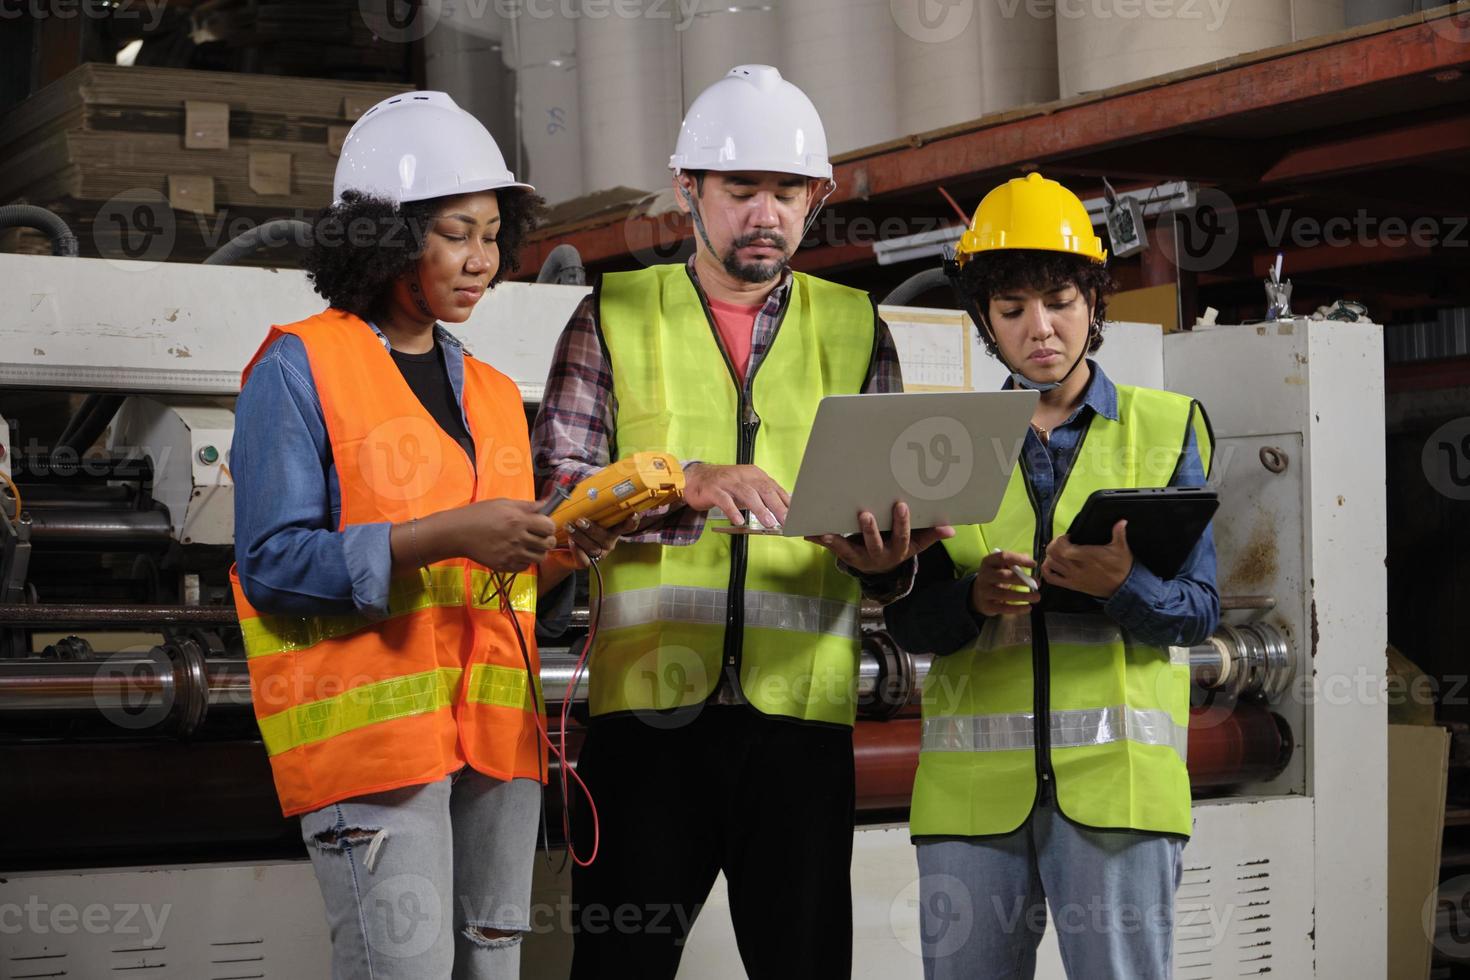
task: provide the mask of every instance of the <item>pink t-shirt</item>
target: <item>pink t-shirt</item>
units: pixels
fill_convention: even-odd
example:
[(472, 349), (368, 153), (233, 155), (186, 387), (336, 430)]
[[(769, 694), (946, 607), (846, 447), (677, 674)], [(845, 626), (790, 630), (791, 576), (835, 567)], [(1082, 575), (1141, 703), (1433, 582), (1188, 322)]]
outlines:
[(727, 303), (709, 299), (708, 303), (725, 350), (734, 366), (741, 385), (744, 385), (746, 372), (752, 348), (755, 319), (763, 304), (748, 306)]

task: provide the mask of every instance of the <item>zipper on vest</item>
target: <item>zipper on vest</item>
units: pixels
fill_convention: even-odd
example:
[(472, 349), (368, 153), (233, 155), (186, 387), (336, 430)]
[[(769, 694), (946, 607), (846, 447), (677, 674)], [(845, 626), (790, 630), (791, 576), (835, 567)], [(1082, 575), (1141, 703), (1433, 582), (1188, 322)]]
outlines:
[[(745, 578), (748, 561), (749, 538), (743, 535), (731, 535), (731, 565), (727, 593), (726, 622), (723, 655), (724, 676), (734, 692), (742, 692), (739, 676), (742, 657), (743, 638)], [(698, 297), (714, 342), (721, 355), (737, 394), (737, 465), (753, 465), (755, 443), (761, 421), (746, 393), (747, 388), (753, 391), (756, 374), (765, 361), (765, 356), (751, 370), (746, 384), (742, 385), (739, 375), (724, 346), (707, 299), (686, 266), (686, 272)], [(795, 286), (792, 282), (777, 317), (777, 323), (767, 347), (767, 355), (774, 344)]]
[[(1036, 805), (1044, 805), (1052, 799), (1054, 781), (1050, 757), (1049, 696), (1049, 647), (1044, 613), (1038, 605), (1029, 609), (1032, 631), (1033, 675), (1033, 735), (1037, 784)], [(1050, 513), (1044, 515), (1035, 495), (1031, 480), (1031, 473), (1023, 452), (1020, 460), (1028, 501), (1032, 506), (1035, 519), (1035, 528), (1033, 538), (1033, 554), (1043, 561), (1044, 534)]]
[[(1050, 756), (1049, 692), (1050, 664), (1049, 636), (1047, 631), (1044, 612), (1038, 603), (1031, 611), (1033, 638), (1034, 736), (1036, 747), (1036, 765), (1038, 784), (1037, 802), (1042, 804), (1055, 800), (1055, 778)], [(1045, 559), (1045, 546), (1051, 539), (1056, 508), (1074, 471), (1083, 444), (1091, 427), (1090, 422), (1077, 441), (1067, 462), (1066, 476), (1054, 488), (1049, 507), (1043, 512), (1035, 496), (1023, 450), (1021, 460), (1027, 495), (1036, 518), (1033, 551), (1039, 563)]]
[[(739, 691), (739, 670), (743, 645), (744, 599), (745, 578), (748, 561), (749, 537), (735, 534), (732, 538), (731, 573), (727, 596), (727, 618), (724, 650), (725, 670), (733, 690)], [(751, 405), (741, 399), (737, 456), (738, 464), (752, 464), (756, 436), (761, 421)]]
[[(469, 434), (473, 446), (478, 447), (475, 430), (471, 428), (469, 416), (464, 407), (464, 401), (469, 385), (469, 373), (467, 368), (464, 373), (463, 386), (460, 395), (460, 408), (466, 430)], [(471, 486), (470, 499), (471, 503), (478, 501), (479, 473), (475, 460), (461, 444), (460, 450), (468, 458), (471, 471)], [(462, 567), (463, 583), (463, 594), (469, 604), (475, 597), (473, 582), (473, 575), (470, 563), (466, 562)], [(468, 666), (459, 690), (459, 706), (467, 705), (470, 686)], [(539, 712), (539, 706), (535, 706), (535, 687), (536, 679), (530, 675), (529, 656), (526, 661), (528, 686), (532, 693), (533, 707)], [(514, 609), (514, 603), (508, 595), (505, 599), (511, 603), (511, 616), (517, 615)], [(476, 630), (473, 624), (474, 617), (469, 616), (471, 634)], [(458, 446), (458, 440), (449, 437)]]

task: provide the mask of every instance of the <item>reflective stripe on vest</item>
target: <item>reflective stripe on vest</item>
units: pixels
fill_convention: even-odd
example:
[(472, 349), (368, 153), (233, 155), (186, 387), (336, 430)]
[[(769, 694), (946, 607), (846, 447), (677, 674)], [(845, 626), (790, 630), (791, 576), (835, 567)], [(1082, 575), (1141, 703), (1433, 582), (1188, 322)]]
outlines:
[[(1183, 759), (1187, 758), (1187, 726), (1176, 725), (1168, 711), (1137, 709), (1115, 706), (1109, 708), (1077, 709), (1049, 712), (1050, 744), (1055, 748), (1100, 745), (1124, 739), (1146, 745), (1168, 745)], [(1034, 749), (1035, 714), (1028, 712), (1010, 714), (971, 716), (942, 716), (923, 720), (921, 746), (922, 751), (979, 752)]]
[(428, 713), (448, 707), (454, 700), (461, 672), (458, 668), (443, 668), (358, 686), (330, 698), (298, 705), (272, 715), (261, 716), (258, 721), (267, 752), (273, 756), (297, 747), (314, 743), (379, 722)]
[[(462, 672), (459, 668), (441, 668), (359, 686), (332, 697), (303, 704), (257, 719), (265, 746), (271, 756), (376, 723), (446, 709), (455, 702)], [(472, 668), (467, 701), (530, 710), (526, 671), (480, 663)]]
[[(458, 565), (436, 565), (421, 573), (421, 578), (401, 578), (390, 585), (388, 616), (381, 619), (349, 614), (335, 616), (303, 617), (263, 615), (241, 619), (241, 628), (248, 658), (306, 649), (326, 640), (341, 637), (382, 623), (385, 619), (433, 608), (457, 607), (465, 604), (463, 567)], [(490, 573), (478, 570), (471, 573), (471, 608), (499, 609), (501, 604)], [(512, 587), (512, 609), (527, 613), (535, 613), (537, 584), (534, 576), (516, 575)]]
[[(603, 600), (599, 629), (609, 631), (655, 623), (660, 621), (715, 625), (724, 623), (727, 609), (727, 590), (687, 586), (663, 586), (608, 595)], [(745, 595), (745, 626), (750, 627), (849, 637), (855, 636), (859, 630), (861, 605), (836, 600), (746, 589)]]
[(528, 676), (524, 669), (486, 664), (476, 664), (471, 669), (469, 685), (466, 695), (467, 702), (531, 711), (543, 700), (539, 675), (535, 680), (534, 700), (527, 684)]
[[(856, 580), (841, 573), (825, 550), (801, 539), (756, 535), (739, 543), (706, 527), (698, 540), (682, 548), (624, 542), (602, 564), (604, 590), (602, 618), (591, 660), (589, 704), (593, 716), (691, 705), (705, 700), (728, 669), (738, 662), (736, 680), (750, 704), (763, 713), (822, 723), (851, 725), (855, 712), (860, 593)], [(859, 393), (867, 380), (875, 339), (875, 312), (864, 292), (794, 273), (779, 328), (752, 377), (747, 405), (702, 299), (684, 265), (665, 265), (604, 276), (599, 296), (599, 323), (609, 360), (617, 409), (614, 443), (621, 457), (643, 450), (664, 451), (714, 465), (753, 464), (787, 489), (793, 486), (818, 405), (825, 395)], [(740, 618), (742, 639), (729, 663), (724, 656), (731, 613)], [(745, 550), (744, 577), (732, 579), (736, 550)], [(745, 596), (740, 609), (730, 609), (732, 588)]]

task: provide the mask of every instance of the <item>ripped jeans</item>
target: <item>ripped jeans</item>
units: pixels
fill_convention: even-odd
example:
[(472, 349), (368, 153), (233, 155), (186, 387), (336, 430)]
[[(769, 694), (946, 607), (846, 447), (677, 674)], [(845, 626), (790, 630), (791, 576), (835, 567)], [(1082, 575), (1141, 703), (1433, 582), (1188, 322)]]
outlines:
[(519, 976), (521, 935), (530, 928), (529, 906), (541, 789), (534, 779), (496, 780), (467, 767), (434, 783), (356, 797), (302, 815), (302, 830), (325, 903), (332, 944), (332, 980), (512, 980)]

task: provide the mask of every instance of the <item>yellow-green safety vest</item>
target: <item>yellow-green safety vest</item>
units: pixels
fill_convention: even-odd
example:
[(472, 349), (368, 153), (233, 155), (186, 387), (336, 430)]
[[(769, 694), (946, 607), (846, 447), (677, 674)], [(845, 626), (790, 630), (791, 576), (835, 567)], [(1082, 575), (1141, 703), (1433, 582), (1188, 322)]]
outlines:
[[(1186, 760), (1190, 681), (1187, 654), (1180, 648), (1158, 648), (1135, 641), (1102, 613), (1031, 612), (987, 618), (975, 644), (935, 660), (923, 686), (922, 746), (910, 812), (913, 837), (981, 837), (1013, 833), (1031, 815), (1043, 774), (1052, 781), (1060, 813), (1078, 824), (1101, 829), (1122, 829), (1188, 836), (1191, 830), (1190, 789)], [(1187, 396), (1118, 384), (1118, 421), (1093, 414), (1047, 523), (1036, 507), (1022, 461), (1013, 471), (997, 517), (987, 524), (963, 527), (945, 544), (960, 578), (975, 571), (986, 554), (997, 548), (1043, 557), (1044, 536), (1064, 534), (1090, 494), (1099, 489), (1169, 486), (1192, 430), (1207, 474), (1214, 444), (1203, 408)]]
[[(712, 694), (723, 671), (731, 676), (752, 706), (765, 713), (811, 722), (851, 725), (854, 719), (860, 620), (860, 589), (823, 548), (803, 540), (769, 536), (730, 537), (706, 527), (696, 543), (682, 548), (624, 542), (604, 561), (601, 617), (590, 662), (590, 713), (596, 717), (621, 712), (664, 712), (701, 704)], [(754, 464), (788, 490), (793, 486), (819, 402), (826, 395), (862, 392), (876, 345), (876, 310), (866, 293), (794, 272), (780, 324), (763, 360), (757, 366), (748, 404), (716, 333), (714, 322), (685, 265), (661, 265), (634, 272), (605, 274), (599, 293), (599, 324), (612, 372), (616, 403), (615, 460), (642, 451), (666, 451), (681, 459), (719, 465)]]

